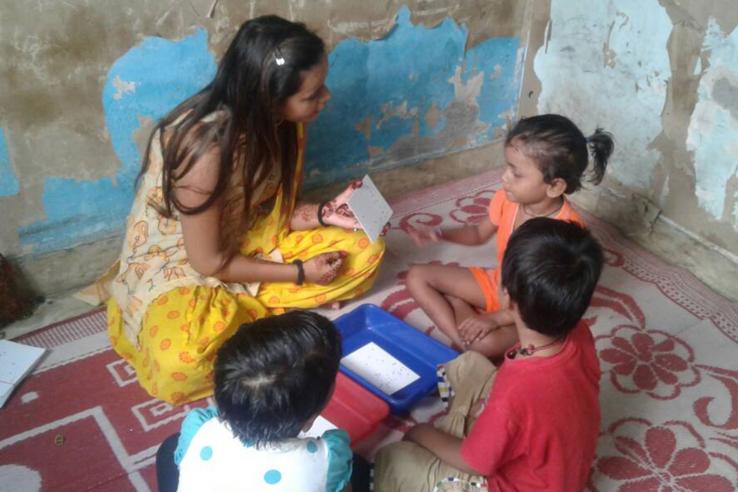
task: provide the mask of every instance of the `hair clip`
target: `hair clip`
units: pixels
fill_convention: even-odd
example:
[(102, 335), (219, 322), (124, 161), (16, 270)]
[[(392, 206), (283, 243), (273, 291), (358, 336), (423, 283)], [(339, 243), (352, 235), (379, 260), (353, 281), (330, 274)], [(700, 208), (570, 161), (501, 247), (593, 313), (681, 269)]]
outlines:
[(286, 62), (285, 58), (280, 48), (276, 47), (274, 50), (273, 54), (275, 63), (279, 66), (283, 66)]

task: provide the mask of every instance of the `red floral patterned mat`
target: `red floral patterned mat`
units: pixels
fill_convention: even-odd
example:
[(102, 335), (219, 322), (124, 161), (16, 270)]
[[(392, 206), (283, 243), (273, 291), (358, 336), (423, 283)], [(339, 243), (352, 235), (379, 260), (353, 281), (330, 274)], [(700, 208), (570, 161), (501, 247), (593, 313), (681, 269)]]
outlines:
[[(601, 383), (602, 428), (589, 488), (593, 491), (688, 491), (734, 491), (738, 486), (738, 307), (706, 288), (688, 272), (672, 267), (623, 238), (614, 229), (584, 213), (586, 219), (607, 250), (607, 266), (587, 317), (591, 322), (603, 371)], [(57, 324), (26, 337), (24, 342), (53, 349), (33, 375), (23, 383), (0, 413), (0, 490), (99, 491), (156, 490), (153, 462), (158, 443), (178, 429), (182, 416), (193, 406), (206, 405), (207, 401), (175, 408), (149, 397), (137, 386), (132, 370), (111, 351), (105, 335), (105, 312), (98, 310), (78, 318)], [(370, 295), (327, 315), (335, 317), (363, 302), (373, 302), (434, 337), (444, 339), (409, 296), (403, 281), (410, 263), (436, 261), (440, 263), (489, 266), (494, 262), (494, 245), (469, 249), (445, 244), (418, 250), (402, 230), (412, 224), (445, 225), (468, 223), (485, 216), (487, 203), (499, 183), (499, 170), (483, 175), (415, 193), (393, 204), (395, 214), (387, 241), (389, 250), (377, 285)], [(406, 418), (389, 417), (377, 432), (359, 444), (359, 452), (370, 457), (381, 444), (398, 439), (413, 422), (434, 420), (442, 411), (437, 398), (428, 397)]]

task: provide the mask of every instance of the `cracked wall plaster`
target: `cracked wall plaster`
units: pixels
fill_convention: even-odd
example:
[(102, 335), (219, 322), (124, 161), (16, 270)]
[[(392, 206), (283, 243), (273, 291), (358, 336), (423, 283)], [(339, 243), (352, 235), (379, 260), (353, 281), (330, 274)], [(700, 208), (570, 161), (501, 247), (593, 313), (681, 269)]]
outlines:
[(738, 195), (735, 184), (738, 174), (738, 99), (738, 27), (730, 35), (723, 32), (715, 19), (710, 19), (702, 48), (708, 55), (709, 67), (705, 69), (698, 86), (698, 100), (689, 123), (687, 147), (694, 155), (695, 190), (699, 206), (715, 219), (732, 221), (733, 228), (738, 232)]
[(613, 132), (616, 140), (616, 154), (607, 173), (627, 186), (646, 191), (652, 184), (652, 172), (658, 157), (657, 151), (651, 148), (651, 143), (661, 131), (661, 112), (665, 102), (667, 84), (670, 72), (669, 59), (666, 47), (672, 25), (664, 8), (654, 1), (628, 0), (588, 2), (573, 0), (552, 0), (547, 40), (535, 55), (534, 70), (543, 87), (538, 100), (538, 113), (556, 112), (567, 115), (577, 123), (585, 134), (591, 134), (597, 125)]

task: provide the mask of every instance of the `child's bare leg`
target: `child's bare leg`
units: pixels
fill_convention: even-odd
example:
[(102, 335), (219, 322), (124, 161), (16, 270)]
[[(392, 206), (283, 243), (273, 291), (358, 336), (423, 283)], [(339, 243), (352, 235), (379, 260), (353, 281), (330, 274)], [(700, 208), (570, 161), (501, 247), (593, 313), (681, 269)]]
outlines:
[(462, 299), (452, 295), (445, 295), (454, 312), (455, 321), (457, 328), (461, 323), (461, 322), (477, 313), (474, 307)]
[(483, 306), (485, 301), (483, 294), (472, 274), (467, 268), (437, 265), (413, 265), (408, 273), (407, 280), (407, 286), (414, 298), (438, 328), (448, 336), (457, 348), (464, 349), (464, 345), (457, 328), (458, 324), (454, 304), (459, 310), (464, 310), (459, 301), (476, 306)]
[(506, 325), (497, 328), (488, 333), (487, 335), (471, 344), (467, 349), (478, 352), (493, 360), (503, 357), (510, 347), (512, 347), (518, 340), (517, 333), (514, 325)]

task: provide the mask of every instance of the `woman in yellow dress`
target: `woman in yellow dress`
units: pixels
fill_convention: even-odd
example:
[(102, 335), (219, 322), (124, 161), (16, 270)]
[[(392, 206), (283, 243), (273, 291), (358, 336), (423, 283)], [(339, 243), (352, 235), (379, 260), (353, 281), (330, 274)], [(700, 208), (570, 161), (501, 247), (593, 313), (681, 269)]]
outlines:
[(204, 89), (179, 105), (156, 126), (147, 148), (127, 226), (126, 238), (108, 300), (109, 335), (114, 349), (135, 368), (140, 385), (153, 396), (178, 405), (212, 394), (212, 363), (218, 348), (242, 324), (292, 308), (311, 308), (361, 295), (372, 286), (385, 249), (382, 240), (372, 243), (361, 230), (346, 204), (356, 184), (351, 185), (335, 199), (317, 205), (297, 201), (301, 181), (305, 138), (303, 125), (315, 119), (331, 96), (325, 85), (327, 62), (323, 40), (301, 25), (270, 15), (244, 22), (224, 55), (214, 80)]

